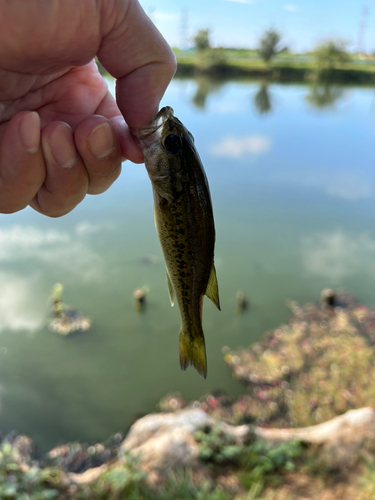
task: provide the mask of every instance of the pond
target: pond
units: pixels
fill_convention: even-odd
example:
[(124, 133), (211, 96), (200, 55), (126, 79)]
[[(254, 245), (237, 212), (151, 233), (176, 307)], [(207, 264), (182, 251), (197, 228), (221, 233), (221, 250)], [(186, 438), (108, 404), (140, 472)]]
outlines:
[[(29, 209), (16, 214), (0, 216), (0, 432), (15, 429), (33, 438), (41, 451), (70, 440), (101, 441), (116, 431), (125, 431), (138, 415), (153, 411), (158, 400), (171, 391), (178, 391), (186, 398), (197, 398), (208, 391), (219, 388), (235, 396), (243, 390), (231, 377), (223, 361), (222, 346), (245, 346), (288, 318), (285, 299), (317, 300), (322, 287), (344, 287), (366, 303), (375, 304), (375, 147), (375, 89), (367, 88), (266, 84), (248, 81), (173, 80), (164, 98), (193, 134), (210, 182), (217, 232), (216, 261), (222, 313), (206, 298), (203, 315), (208, 357), (208, 377), (205, 381), (191, 368), (181, 373), (178, 360), (178, 334), (180, 323), (178, 308), (170, 308), (163, 260), (153, 221), (151, 185), (143, 166), (124, 162), (121, 178), (103, 195), (87, 198), (75, 211), (60, 219), (48, 219)], [(93, 330), (64, 338), (47, 329), (52, 286), (59, 281), (64, 285), (63, 299), (93, 319)], [(148, 307), (142, 315), (134, 311), (132, 293), (136, 287), (148, 285)], [(246, 314), (236, 315), (235, 296), (238, 289), (244, 289), (251, 303)]]

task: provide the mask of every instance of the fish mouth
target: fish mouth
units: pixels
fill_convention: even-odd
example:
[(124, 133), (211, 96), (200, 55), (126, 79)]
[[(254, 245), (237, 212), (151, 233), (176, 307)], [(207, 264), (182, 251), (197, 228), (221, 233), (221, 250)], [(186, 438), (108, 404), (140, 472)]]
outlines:
[(137, 144), (141, 145), (143, 141), (151, 136), (161, 128), (168, 119), (174, 118), (174, 112), (173, 108), (169, 106), (165, 106), (157, 113), (155, 117), (141, 128), (133, 129), (135, 128), (129, 128), (132, 134), (136, 140)]

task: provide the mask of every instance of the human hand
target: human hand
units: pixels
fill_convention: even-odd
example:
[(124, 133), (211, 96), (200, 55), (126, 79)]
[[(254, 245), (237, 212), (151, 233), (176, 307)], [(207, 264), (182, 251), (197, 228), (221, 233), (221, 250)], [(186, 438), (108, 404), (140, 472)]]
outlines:
[[(157, 111), (160, 100), (175, 71), (175, 58), (170, 48), (135, 0), (0, 0), (0, 213), (13, 213), (29, 205), (43, 214), (54, 217), (64, 215), (73, 209), (87, 194), (97, 194), (106, 190), (120, 174), (122, 156), (138, 164), (143, 161), (142, 153), (134, 142), (127, 126), (137, 128), (149, 121)], [(93, 61), (95, 54), (107, 71), (117, 79), (116, 89), (117, 105)]]

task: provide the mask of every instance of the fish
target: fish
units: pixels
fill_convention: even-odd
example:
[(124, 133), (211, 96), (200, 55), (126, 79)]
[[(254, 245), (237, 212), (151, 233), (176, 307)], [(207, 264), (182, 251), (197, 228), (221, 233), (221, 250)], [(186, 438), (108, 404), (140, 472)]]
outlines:
[(202, 324), (203, 296), (206, 295), (221, 311), (218, 286), (214, 262), (215, 230), (212, 205), (209, 187), (205, 171), (195, 146), (193, 136), (175, 115), (173, 109), (168, 106), (162, 108), (150, 122), (140, 129), (131, 130), (143, 153), (146, 167), (152, 185), (154, 201), (154, 219), (165, 261), (168, 288), (171, 304), (178, 303), (181, 319), (181, 325), (179, 333), (179, 357), (181, 369), (185, 371), (190, 364), (206, 379), (207, 373), (207, 359), (204, 334)]

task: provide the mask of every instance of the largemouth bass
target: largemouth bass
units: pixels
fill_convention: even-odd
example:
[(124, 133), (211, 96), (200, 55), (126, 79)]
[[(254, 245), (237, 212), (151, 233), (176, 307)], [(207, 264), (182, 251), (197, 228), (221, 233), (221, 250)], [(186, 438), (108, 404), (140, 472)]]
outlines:
[(179, 307), (182, 322), (179, 335), (179, 349), (180, 365), (183, 371), (191, 364), (205, 378), (207, 374), (207, 364), (204, 335), (202, 327), (202, 318), (203, 296), (209, 297), (220, 311), (219, 295), (214, 260), (215, 231), (213, 214), (209, 188), (204, 169), (194, 144), (193, 136), (175, 116), (171, 107), (163, 107), (151, 122), (141, 129), (133, 131), (144, 154), (146, 168), (153, 187), (155, 223), (165, 260), (168, 286), (171, 303), (176, 299)]

